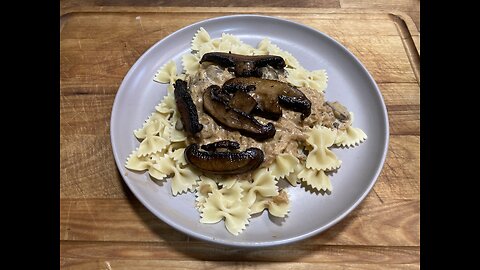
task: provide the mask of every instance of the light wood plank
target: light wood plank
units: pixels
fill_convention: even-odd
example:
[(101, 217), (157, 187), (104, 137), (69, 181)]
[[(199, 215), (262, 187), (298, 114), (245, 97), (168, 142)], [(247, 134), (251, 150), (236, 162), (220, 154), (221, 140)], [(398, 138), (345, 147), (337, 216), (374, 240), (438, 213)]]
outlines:
[(288, 7), (288, 11), (303, 9), (303, 14), (310, 10), (329, 9), (341, 7), (340, 11), (352, 10), (356, 12), (362, 12), (376, 10), (393, 11), (403, 11), (413, 19), (419, 30), (420, 26), (420, 17), (419, 0), (393, 0), (395, 1), (383, 0), (367, 1), (347, 0), (343, 1), (333, 0), (314, 0), (306, 1), (304, 0), (296, 1), (274, 0), (276, 1), (262, 0), (257, 1), (251, 0), (233, 1), (224, 2), (225, 0), (216, 1), (208, 0), (197, 0), (193, 8), (190, 1), (185, 0), (175, 1), (146, 1), (128, 0), (114, 1), (108, 0), (104, 1), (82, 0), (60, 0), (60, 16), (69, 12), (82, 11), (115, 11), (119, 12), (126, 11), (138, 11), (167, 9), (171, 11), (179, 8), (188, 7), (189, 10), (196, 10), (196, 11), (210, 7), (217, 7), (229, 10), (235, 9), (238, 13), (242, 11), (242, 7), (247, 7), (250, 12), (254, 9), (255, 11), (260, 12), (266, 8), (271, 12), (285, 12), (285, 7)]
[[(195, 21), (219, 15), (215, 13), (194, 13), (182, 16), (181, 20), (177, 19), (179, 15), (166, 13), (158, 14), (145, 13), (141, 14), (94, 14), (74, 14), (65, 19), (61, 37), (61, 83), (62, 91), (74, 84), (83, 84), (91, 86), (89, 93), (100, 93), (108, 83), (118, 85), (130, 67), (147, 48), (165, 36), (178, 29)], [(404, 45), (398, 35), (395, 23), (389, 15), (378, 16), (375, 20), (368, 20), (355, 14), (321, 14), (317, 17), (307, 19), (302, 16), (293, 14), (280, 16), (297, 21), (314, 27), (338, 40), (346, 46), (363, 62), (373, 75), (377, 82), (416, 82), (409, 60), (405, 54)]]
[[(182, 27), (197, 21), (229, 14), (226, 12), (206, 12), (202, 13), (185, 11), (181, 15), (169, 12), (141, 13), (76, 13), (69, 15), (66, 19), (66, 23), (61, 33), (61, 38), (62, 42), (66, 39), (88, 39), (111, 40), (129, 35), (130, 37), (149, 35), (157, 39), (162, 39), (165, 35), (175, 31)], [(394, 36), (398, 35), (391, 17), (387, 13), (383, 14), (372, 14), (369, 18), (360, 14), (348, 13), (329, 14), (327, 13), (311, 14), (308, 19), (300, 12), (292, 12), (289, 10), (280, 14), (276, 14), (277, 17), (299, 22), (317, 28), (331, 35), (344, 36), (342, 35), (360, 36), (377, 35), (390, 36)]]
[[(177, 231), (160, 220), (150, 212), (135, 198), (132, 196), (126, 199), (62, 199), (60, 205), (60, 240), (90, 241), (126, 241), (162, 242), (181, 241), (199, 242), (199, 240), (191, 239), (186, 235)], [(406, 246), (419, 246), (419, 200), (391, 200), (381, 201), (373, 191), (359, 207), (346, 218), (338, 224), (321, 234), (316, 236), (309, 240), (309, 244), (348, 245)]]
[(398, 83), (417, 82), (409, 60), (405, 52), (405, 49), (401, 39), (397, 36), (350, 36), (348, 37), (344, 36), (342, 37), (336, 37), (336, 39), (351, 51), (365, 66), (377, 83)]
[(138, 270), (157, 269), (187, 269), (198, 270), (202, 269), (209, 270), (243, 270), (247, 269), (258, 270), (270, 270), (285, 269), (308, 270), (326, 269), (335, 270), (382, 270), (386, 269), (395, 270), (408, 270), (419, 269), (419, 263), (405, 264), (386, 264), (382, 263), (376, 264), (346, 263), (316, 263), (294, 262), (283, 262), (279, 263), (271, 262), (239, 261), (209, 261), (179, 260), (177, 261), (157, 259), (151, 260), (132, 260), (110, 259), (88, 259), (66, 258), (61, 258), (60, 263), (61, 268), (67, 270), (80, 270), (84, 269), (89, 270), (93, 269), (120, 270), (129, 270), (134, 269)]
[(63, 10), (74, 10), (78, 7), (92, 7), (99, 6), (106, 7), (110, 6), (147, 7), (171, 6), (176, 7), (190, 7), (194, 6), (199, 7), (274, 7), (307, 7), (316, 8), (320, 7), (325, 8), (340, 8), (340, 0), (301, 0), (297, 1), (281, 0), (272, 1), (264, 0), (243, 0), (239, 1), (219, 0), (197, 0), (193, 5), (191, 0), (178, 0), (174, 1), (156, 0), (95, 0), (60, 0), (60, 8)]
[(142, 260), (154, 260), (160, 258), (164, 260), (182, 260), (194, 258), (198, 260), (231, 261), (285, 262), (296, 261), (311, 263), (344, 263), (367, 264), (414, 264), (419, 262), (419, 247), (378, 247), (344, 246), (313, 245), (305, 243), (275, 247), (268, 247), (257, 249), (227, 248), (202, 242), (188, 242), (150, 243), (92, 242), (70, 241), (61, 241), (60, 250), (60, 256), (66, 258), (92, 259), (103, 260), (111, 258), (116, 258)]
[(197, 1), (193, 4), (191, 0), (178, 0), (174, 1), (156, 0), (98, 0), (95, 5), (106, 6), (164, 6), (187, 7), (195, 6), (198, 7), (313, 7), (334, 8), (340, 7), (340, 0), (301, 0), (297, 1), (283, 0), (269, 1), (265, 0), (261, 1), (255, 0), (242, 0), (238, 1), (222, 0), (203, 0)]
[(399, 105), (397, 106), (388, 106), (387, 108), (389, 119), (390, 135), (420, 135), (420, 115), (419, 117), (420, 109), (420, 105)]
[(420, 29), (420, 0), (340, 0), (341, 7), (344, 9), (373, 9), (389, 11), (400, 11), (404, 12), (410, 16), (415, 23), (418, 29)]
[(382, 9), (403, 10), (407, 10), (420, 11), (420, 0), (340, 0), (341, 6), (343, 8), (360, 8), (365, 9), (363, 8), (374, 9)]
[(391, 108), (403, 106), (410, 106), (414, 107), (420, 105), (420, 88), (417, 83), (379, 83), (378, 86), (382, 94), (385, 103), (387, 108)]
[(385, 164), (376, 184), (374, 189), (380, 199), (385, 200), (390, 198), (405, 199), (420, 199), (420, 136), (401, 136), (402, 140), (397, 140), (398, 136), (391, 136), (389, 147)]

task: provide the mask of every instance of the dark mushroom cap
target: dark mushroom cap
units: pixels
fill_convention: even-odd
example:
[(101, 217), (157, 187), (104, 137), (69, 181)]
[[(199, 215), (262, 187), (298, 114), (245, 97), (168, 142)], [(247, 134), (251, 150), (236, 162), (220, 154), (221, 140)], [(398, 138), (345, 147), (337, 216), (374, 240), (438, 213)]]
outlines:
[(187, 134), (191, 136), (199, 132), (203, 129), (203, 125), (199, 123), (198, 113), (195, 105), (187, 88), (187, 83), (184, 81), (179, 79), (175, 81), (174, 90), (174, 95), (176, 103), (177, 108), (180, 114), (180, 118), (184, 128)]
[(225, 92), (218, 86), (212, 85), (205, 90), (203, 97), (203, 103), (204, 111), (208, 114), (218, 123), (224, 127), (239, 131), (242, 135), (250, 137), (260, 141), (274, 137), (276, 131), (274, 126), (271, 122), (264, 126), (251, 115), (240, 110), (229, 106), (229, 94)]
[(284, 60), (282, 57), (273, 55), (261, 55), (251, 56), (220, 52), (211, 52), (203, 55), (199, 63), (207, 62), (211, 62), (226, 68), (232, 67), (235, 72), (235, 75), (239, 77), (245, 77), (252, 76), (261, 77), (262, 73), (257, 69), (264, 67), (268, 65), (276, 69), (283, 69), (286, 65)]
[(224, 83), (222, 89), (228, 92), (233, 93), (239, 91), (247, 92), (252, 90), (253, 96), (258, 104), (254, 112), (254, 113), (273, 120), (278, 120), (282, 113), (281, 107), (302, 113), (302, 120), (311, 114), (311, 102), (299, 89), (292, 85), (280, 81), (263, 79), (254, 77), (242, 77), (238, 78), (232, 78)]
[(222, 140), (220, 141), (219, 141), (204, 145), (201, 146), (202, 149), (206, 151), (216, 151), (217, 149), (221, 149), (236, 150), (240, 148), (240, 147), (239, 143), (234, 141), (228, 140)]
[(195, 168), (205, 173), (225, 175), (239, 174), (247, 172), (258, 168), (264, 159), (264, 154), (262, 150), (258, 148), (249, 148), (241, 152), (223, 152), (201, 151), (197, 144), (191, 144), (186, 148), (184, 153), (186, 161)]

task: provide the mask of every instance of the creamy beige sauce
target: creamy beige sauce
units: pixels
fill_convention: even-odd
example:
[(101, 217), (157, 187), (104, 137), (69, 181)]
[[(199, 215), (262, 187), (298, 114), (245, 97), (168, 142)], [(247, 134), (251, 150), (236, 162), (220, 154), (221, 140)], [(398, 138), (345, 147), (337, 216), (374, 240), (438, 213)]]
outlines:
[[(307, 155), (301, 150), (299, 150), (299, 146), (303, 145), (307, 137), (306, 133), (309, 128), (319, 124), (331, 128), (336, 128), (333, 123), (338, 123), (338, 129), (345, 130), (351, 123), (341, 123), (336, 119), (330, 106), (324, 105), (325, 100), (323, 93), (311, 88), (302, 87), (298, 88), (305, 94), (312, 104), (311, 114), (307, 118), (302, 121), (300, 117), (300, 113), (284, 109), (281, 118), (277, 121), (273, 121), (256, 116), (255, 118), (263, 124), (271, 122), (275, 125), (276, 132), (274, 137), (262, 142), (258, 142), (252, 138), (241, 135), (238, 131), (228, 131), (214, 121), (203, 109), (203, 94), (205, 89), (212, 84), (222, 86), (225, 81), (235, 77), (233, 73), (214, 65), (210, 65), (206, 67), (202, 65), (196, 75), (187, 78), (192, 98), (197, 108), (200, 123), (204, 125), (203, 129), (196, 137), (188, 139), (190, 143), (197, 143), (201, 145), (223, 140), (230, 140), (237, 141), (241, 146), (240, 151), (250, 147), (256, 147), (262, 150), (265, 156), (265, 160), (261, 167), (269, 166), (274, 160), (277, 155), (284, 153), (288, 153), (292, 154), (301, 160), (305, 160)], [(284, 76), (279, 76), (279, 81), (286, 81)]]

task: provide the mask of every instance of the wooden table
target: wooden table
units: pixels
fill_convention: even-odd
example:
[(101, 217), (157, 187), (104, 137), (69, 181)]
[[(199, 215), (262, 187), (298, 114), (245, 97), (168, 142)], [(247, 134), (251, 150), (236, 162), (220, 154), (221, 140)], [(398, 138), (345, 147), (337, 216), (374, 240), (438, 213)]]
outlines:
[(321, 234), (296, 244), (256, 250), (223, 247), (192, 239), (163, 223), (141, 205), (124, 184), (113, 159), (109, 133), (110, 112), (115, 95), (125, 74), (143, 52), (157, 41), (177, 29), (199, 20), (220, 15), (249, 12), (248, 8), (170, 8), (146, 7), (129, 9), (121, 8), (86, 9), (61, 16), (61, 39), (60, 100), (61, 104), (60, 223), (60, 262), (62, 269), (162, 269), (171, 268), (204, 269), (419, 269), (419, 183), (419, 98), (419, 32), (410, 17), (404, 13), (366, 10), (256, 8), (256, 13), (278, 16), (315, 27), (343, 44), (361, 60), (379, 85), (388, 108), (390, 125), (390, 144), (386, 163), (375, 187), (362, 204), (340, 223)]

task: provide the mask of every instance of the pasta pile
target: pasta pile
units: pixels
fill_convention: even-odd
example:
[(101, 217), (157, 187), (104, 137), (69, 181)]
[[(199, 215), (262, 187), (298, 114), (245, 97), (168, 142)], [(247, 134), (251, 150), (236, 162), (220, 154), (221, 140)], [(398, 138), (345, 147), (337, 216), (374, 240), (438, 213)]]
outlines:
[(237, 179), (237, 176), (221, 176), (205, 175), (188, 165), (184, 157), (184, 153), (187, 142), (186, 134), (174, 128), (180, 120), (173, 93), (173, 83), (178, 79), (183, 79), (187, 76), (196, 74), (200, 68), (199, 61), (204, 53), (216, 51), (248, 55), (278, 55), (284, 58), (287, 65), (287, 81), (298, 87), (308, 87), (324, 93), (328, 78), (325, 70), (306, 71), (290, 53), (282, 50), (268, 39), (262, 40), (256, 48), (244, 43), (234, 35), (223, 33), (220, 38), (212, 39), (205, 29), (200, 28), (192, 39), (191, 52), (182, 56), (183, 73), (178, 73), (175, 62), (171, 61), (159, 69), (154, 78), (156, 82), (169, 84), (167, 88), (167, 94), (144, 123), (143, 127), (134, 131), (134, 135), (141, 142), (137, 149), (127, 158), (126, 167), (131, 170), (148, 172), (151, 177), (165, 181), (170, 178), (172, 195), (194, 192), (196, 196), (195, 207), (199, 210), (201, 223), (216, 223), (224, 219), (226, 229), (235, 236), (245, 229), (252, 215), (263, 212), (266, 208), (270, 215), (283, 218), (290, 212), (290, 202), (287, 189), (279, 189), (277, 183), (285, 178), (293, 187), (302, 182), (305, 188), (311, 191), (332, 191), (332, 184), (326, 172), (338, 169), (342, 163), (330, 148), (334, 146), (353, 147), (366, 140), (367, 136), (361, 129), (349, 126), (344, 132), (317, 125), (309, 130), (307, 140), (303, 143), (308, 153), (305, 163), (290, 153), (284, 153), (277, 156), (272, 164), (267, 167), (261, 166), (252, 173), (252, 179)]

